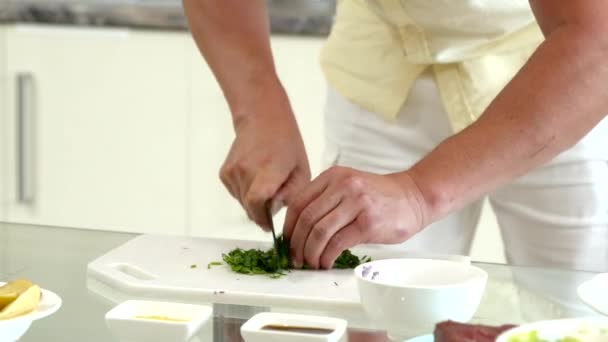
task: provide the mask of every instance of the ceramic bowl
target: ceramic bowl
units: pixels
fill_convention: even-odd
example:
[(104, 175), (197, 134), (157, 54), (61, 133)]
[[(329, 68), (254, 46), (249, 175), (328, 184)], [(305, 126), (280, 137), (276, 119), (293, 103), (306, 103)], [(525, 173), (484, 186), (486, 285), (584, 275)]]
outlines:
[[(286, 341), (299, 342), (334, 342), (345, 341), (345, 335), (347, 327), (347, 322), (342, 319), (318, 316), (291, 314), (271, 312), (264, 312), (256, 315), (246, 322), (241, 328), (241, 334), (245, 342), (282, 342)], [(270, 326), (280, 327), (291, 327), (327, 329), (327, 332), (318, 333), (300, 332), (272, 329), (263, 329)]]
[[(45, 289), (41, 289), (41, 298), (36, 310), (28, 314), (7, 320), (0, 320), (0, 341), (13, 342), (21, 338), (28, 330), (34, 321), (44, 318), (56, 312), (62, 306), (62, 301), (60, 297), (51, 291)], [(0, 286), (4, 285), (4, 282), (0, 282)]]
[(422, 259), (390, 259), (374, 261), (358, 266), (354, 271), (357, 278), (358, 289), (361, 303), (367, 314), (377, 326), (385, 329), (393, 340), (404, 340), (408, 337), (431, 332), (436, 323), (447, 320), (466, 322), (472, 318), (478, 307), (483, 295), (488, 276), (484, 270), (465, 263), (444, 260)]
[(129, 300), (120, 304), (108, 312), (105, 317), (107, 327), (115, 336), (124, 341), (137, 342), (164, 342), (168, 341), (177, 342), (188, 342), (212, 316), (212, 308), (208, 306), (186, 304), (167, 302)]
[(608, 273), (605, 273), (597, 275), (592, 279), (580, 285), (577, 290), (578, 297), (586, 304), (601, 314), (608, 316), (608, 295), (606, 295), (608, 292)]

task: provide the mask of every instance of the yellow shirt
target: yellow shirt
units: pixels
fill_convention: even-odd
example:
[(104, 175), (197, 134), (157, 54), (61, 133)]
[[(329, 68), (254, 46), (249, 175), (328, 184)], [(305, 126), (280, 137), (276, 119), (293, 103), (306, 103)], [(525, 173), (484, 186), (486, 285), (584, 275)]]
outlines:
[(334, 26), (321, 55), (321, 66), (330, 85), (349, 100), (362, 107), (390, 119), (395, 117), (407, 98), (409, 90), (416, 79), (427, 68), (432, 66), (445, 107), (455, 131), (461, 130), (479, 117), (492, 100), (522, 66), (544, 38), (533, 16), (527, 0), (339, 0), (338, 7)]

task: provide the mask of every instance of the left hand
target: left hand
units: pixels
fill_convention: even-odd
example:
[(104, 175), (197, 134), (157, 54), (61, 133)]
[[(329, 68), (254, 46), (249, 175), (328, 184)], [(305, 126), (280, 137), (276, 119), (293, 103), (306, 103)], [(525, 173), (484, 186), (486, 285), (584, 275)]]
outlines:
[(305, 264), (316, 269), (321, 268), (330, 269), (338, 256), (345, 250), (362, 243), (394, 244), (403, 242), (422, 229), (426, 220), (424, 198), (409, 174), (405, 172), (382, 176), (342, 167), (333, 167), (323, 173), (309, 185), (288, 209), (283, 231), (286, 239), (290, 241), (292, 262), (297, 269)]

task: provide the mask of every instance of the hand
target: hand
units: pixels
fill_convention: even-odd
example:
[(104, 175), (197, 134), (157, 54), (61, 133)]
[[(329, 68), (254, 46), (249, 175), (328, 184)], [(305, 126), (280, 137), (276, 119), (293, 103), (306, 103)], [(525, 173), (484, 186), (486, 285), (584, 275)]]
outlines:
[(275, 203), (291, 205), (293, 199), (303, 186), (310, 182), (310, 170), (302, 139), (288, 102), (286, 98), (275, 101), (271, 98), (267, 98), (261, 101), (257, 109), (253, 111), (254, 115), (241, 116), (235, 123), (236, 137), (220, 172), (220, 178), (233, 197), (239, 201), (247, 213), (249, 218), (266, 230), (270, 228), (264, 203), (271, 199)]
[(362, 243), (394, 244), (403, 242), (416, 233), (425, 226), (426, 206), (422, 195), (407, 172), (383, 176), (341, 167), (333, 167), (323, 173), (311, 183), (293, 204), (289, 206), (284, 227), (284, 236), (290, 241), (292, 262), (296, 268), (306, 264), (311, 267), (330, 269), (341, 252)]

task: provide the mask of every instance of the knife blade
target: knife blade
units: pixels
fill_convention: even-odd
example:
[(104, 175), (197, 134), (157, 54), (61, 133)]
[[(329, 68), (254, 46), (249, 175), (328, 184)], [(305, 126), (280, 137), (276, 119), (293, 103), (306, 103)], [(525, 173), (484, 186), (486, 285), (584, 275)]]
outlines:
[(273, 243), (275, 252), (275, 258), (277, 271), (278, 271), (280, 267), (279, 250), (279, 242), (276, 234), (274, 225), (273, 220), (272, 204), (272, 200), (268, 200), (265, 205), (266, 209), (267, 219), (269, 223), (271, 230), (273, 239)]

